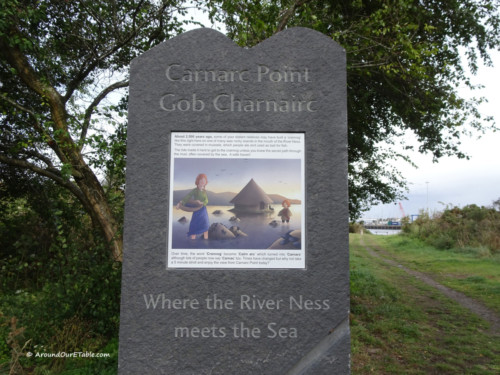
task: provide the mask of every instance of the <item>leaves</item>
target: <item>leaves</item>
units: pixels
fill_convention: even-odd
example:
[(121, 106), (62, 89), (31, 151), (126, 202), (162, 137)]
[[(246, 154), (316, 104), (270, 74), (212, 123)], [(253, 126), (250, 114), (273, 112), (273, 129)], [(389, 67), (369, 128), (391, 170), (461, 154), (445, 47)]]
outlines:
[(298, 26), (309, 27), (329, 36), (343, 46), (347, 54), (350, 210), (352, 219), (359, 216), (361, 211), (378, 202), (388, 203), (398, 198), (405, 189), (405, 182), (396, 170), (383, 166), (405, 157), (394, 152), (382, 153), (380, 144), (396, 144), (404, 132), (413, 133), (418, 141), (420, 152), (433, 154), (436, 161), (443, 156), (467, 157), (459, 149), (459, 139), (473, 129), (480, 132), (492, 125), (491, 118), (481, 116), (478, 110), (479, 100), (466, 100), (458, 96), (457, 88), (464, 85), (472, 88), (463, 65), (461, 51), (466, 50), (466, 63), (473, 72), (477, 69), (478, 59), (489, 62), (488, 49), (499, 48), (500, 28), (499, 1), (479, 0), (452, 1), (414, 0), (326, 1), (271, 0), (264, 2), (222, 0), (210, 2), (212, 18), (225, 22), (229, 36), (242, 46), (253, 46), (276, 32), (281, 21), (286, 17), (287, 27)]
[[(391, 145), (397, 145), (402, 134), (414, 134), (420, 152), (432, 153), (436, 160), (445, 155), (466, 156), (459, 148), (459, 139), (472, 129), (482, 132), (490, 125), (490, 118), (483, 118), (477, 109), (481, 99), (465, 100), (456, 93), (459, 86), (472, 86), (465, 72), (464, 62), (474, 71), (480, 59), (488, 63), (488, 50), (499, 46), (500, 17), (497, 12), (500, 0), (453, 0), (445, 2), (430, 0), (311, 1), (305, 0), (269, 0), (265, 1), (197, 0), (194, 5), (207, 10), (211, 18), (225, 23), (229, 37), (242, 46), (253, 46), (285, 27), (300, 26), (312, 28), (331, 37), (344, 47), (347, 54), (350, 184), (351, 217), (356, 217), (371, 204), (393, 201), (405, 191), (405, 182), (389, 161), (405, 160), (405, 156), (391, 151)], [(124, 146), (125, 122), (118, 114), (121, 109), (110, 107), (106, 100), (108, 94), (126, 86), (126, 69), (131, 59), (181, 31), (183, 23), (178, 19), (186, 10), (184, 2), (116, 1), (0, 0), (0, 40), (23, 53), (44, 93), (35, 92), (25, 72), (0, 53), (0, 113), (0, 152), (47, 167), (46, 159), (33, 159), (34, 154), (52, 158), (53, 167), (62, 169), (66, 177), (73, 178), (82, 167), (74, 160), (80, 150), (94, 168), (105, 168), (113, 176), (123, 175)], [(109, 139), (106, 129), (116, 129), (115, 139)], [(461, 51), (465, 51), (466, 61), (462, 61)], [(389, 145), (384, 152), (381, 144)], [(70, 164), (72, 176), (67, 176)]]
[(0, 161), (4, 164), (27, 169), (52, 179), (69, 190), (79, 199), (98, 227), (106, 234), (115, 258), (121, 259), (120, 215), (116, 218), (110, 205), (117, 205), (114, 200), (108, 202), (107, 194), (96, 176), (103, 173), (110, 175), (117, 187), (123, 185), (125, 151), (122, 136), (126, 122), (118, 115), (121, 110), (105, 101), (111, 93), (123, 96), (128, 83), (126, 77), (131, 60), (156, 44), (180, 32), (185, 22), (177, 18), (185, 12), (181, 2), (169, 1), (97, 1), (83, 0), (71, 1), (49, 0), (0, 0), (0, 147)]

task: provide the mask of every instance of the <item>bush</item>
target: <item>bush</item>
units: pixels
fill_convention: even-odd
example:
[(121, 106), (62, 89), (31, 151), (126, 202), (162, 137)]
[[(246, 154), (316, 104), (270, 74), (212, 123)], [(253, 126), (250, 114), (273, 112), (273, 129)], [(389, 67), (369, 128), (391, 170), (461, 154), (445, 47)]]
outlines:
[(350, 224), (349, 222), (349, 233), (361, 233), (362, 231), (366, 231), (366, 229), (364, 229), (364, 227), (362, 223), (355, 222), (351, 222)]
[[(90, 219), (81, 206), (73, 197), (53, 184), (40, 187), (44, 193), (37, 195), (48, 199), (50, 203), (38, 201), (27, 196), (4, 196), (0, 201), (0, 313), (0, 361), (1, 371), (10, 364), (14, 345), (4, 345), (12, 329), (5, 323), (14, 319), (23, 332), (18, 338), (19, 345), (29, 342), (27, 350), (34, 352), (41, 351), (96, 351), (118, 334), (121, 269), (121, 264), (110, 259), (108, 247), (100, 233), (94, 231)], [(56, 373), (66, 366), (66, 361), (47, 358), (29, 359), (25, 357), (19, 359), (18, 364), (26, 369), (36, 367), (40, 373)]]
[(469, 205), (462, 208), (455, 207), (446, 209), (441, 213), (436, 214), (432, 217), (426, 214), (421, 214), (414, 222), (403, 227), (403, 232), (409, 236), (420, 239), (437, 248), (446, 250), (453, 249), (477, 249), (473, 252), (480, 256), (487, 256), (487, 254), (500, 253), (500, 212), (492, 208), (482, 207), (475, 205)]

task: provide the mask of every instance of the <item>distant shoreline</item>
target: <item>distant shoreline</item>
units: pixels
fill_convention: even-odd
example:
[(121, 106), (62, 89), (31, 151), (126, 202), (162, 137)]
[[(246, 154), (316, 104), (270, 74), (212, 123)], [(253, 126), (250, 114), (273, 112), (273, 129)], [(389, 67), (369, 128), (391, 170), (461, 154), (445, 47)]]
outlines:
[[(231, 192), (216, 193), (206, 189), (209, 203), (207, 204), (210, 206), (234, 206), (230, 201), (238, 194)], [(273, 200), (273, 204), (277, 205), (281, 205), (284, 200), (288, 200), (293, 205), (301, 205), (302, 203), (300, 199), (291, 199), (279, 194), (266, 194)], [(173, 201), (177, 202), (183, 199), (192, 189), (185, 189), (181, 190), (173, 190)]]

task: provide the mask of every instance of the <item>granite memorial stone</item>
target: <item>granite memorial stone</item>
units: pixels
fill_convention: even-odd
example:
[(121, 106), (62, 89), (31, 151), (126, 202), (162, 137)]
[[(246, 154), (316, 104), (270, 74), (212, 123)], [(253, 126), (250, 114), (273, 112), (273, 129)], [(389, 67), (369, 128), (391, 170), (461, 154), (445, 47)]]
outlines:
[(329, 38), (310, 29), (290, 28), (249, 49), (240, 48), (222, 34), (210, 29), (193, 30), (161, 44), (134, 60), (131, 67), (127, 161), (127, 176), (119, 354), (119, 374), (348, 374), (350, 347), (348, 316), (349, 308), (346, 81), (344, 50)]

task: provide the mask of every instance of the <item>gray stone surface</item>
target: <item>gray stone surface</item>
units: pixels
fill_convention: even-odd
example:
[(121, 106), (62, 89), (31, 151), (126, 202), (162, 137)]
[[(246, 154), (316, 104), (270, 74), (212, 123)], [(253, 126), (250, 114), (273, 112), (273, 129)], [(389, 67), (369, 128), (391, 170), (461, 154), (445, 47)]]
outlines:
[[(346, 88), (345, 51), (326, 36), (308, 29), (292, 28), (278, 34), (251, 49), (240, 48), (222, 34), (209, 29), (190, 31), (160, 45), (134, 60), (131, 69), (127, 163), (127, 175), (122, 296), (119, 353), (119, 374), (213, 374), (349, 374), (349, 328), (347, 324), (349, 305)], [(169, 205), (176, 203), (169, 201), (170, 135), (171, 131), (305, 132), (306, 159), (306, 269), (280, 270), (173, 270), (166, 267)], [(220, 94), (252, 99), (295, 98), (311, 103), (306, 110), (291, 112), (260, 112), (219, 111), (211, 105), (214, 95)], [(235, 74), (234, 82), (186, 82), (167, 79), (166, 69), (174, 64), (189, 69), (213, 69), (229, 71), (249, 71), (248, 76)], [(301, 82), (273, 82), (264, 77), (258, 83), (257, 70), (259, 66), (282, 71), (285, 67), (308, 68)], [(167, 93), (179, 98), (202, 100), (208, 105), (201, 111), (164, 111), (161, 100)], [(283, 300), (278, 310), (269, 302), (267, 308), (241, 309), (240, 300), (253, 300), (253, 296), (261, 300)], [(260, 334), (247, 337), (235, 337), (233, 327), (260, 328)], [(207, 309), (206, 298), (215, 296), (226, 302), (222, 309)], [(175, 327), (195, 328), (195, 337), (175, 337)], [(313, 301), (308, 308), (290, 308), (290, 299)], [(156, 309), (146, 307), (145, 295), (160, 299)], [(190, 299), (185, 306), (181, 304), (169, 309), (167, 300)], [(284, 327), (283, 337), (272, 337), (279, 327)]]

